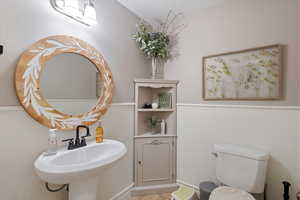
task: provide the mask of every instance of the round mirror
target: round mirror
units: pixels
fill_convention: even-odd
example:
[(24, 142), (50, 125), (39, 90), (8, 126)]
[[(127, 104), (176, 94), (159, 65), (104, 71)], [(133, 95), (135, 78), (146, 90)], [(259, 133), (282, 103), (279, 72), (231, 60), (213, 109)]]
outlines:
[(54, 128), (62, 130), (73, 130), (79, 125), (90, 125), (98, 121), (106, 112), (112, 101), (113, 80), (111, 71), (103, 57), (95, 48), (83, 41), (74, 37), (61, 35), (57, 36), (51, 36), (43, 39), (35, 43), (27, 50), (22, 55), (17, 66), (15, 73), (15, 81), (16, 93), (21, 104), (27, 113), (38, 122), (50, 128)]
[(76, 115), (87, 112), (93, 108), (96, 104), (98, 98), (97, 94), (101, 92), (101, 87), (100, 83), (97, 87), (97, 69), (95, 65), (89, 60), (85, 57), (81, 55), (73, 53), (63, 53), (51, 58), (46, 64), (41, 77), (41, 89), (43, 96), (47, 99), (48, 103), (52, 105), (55, 109), (61, 111), (59, 112), (67, 113), (72, 115)]

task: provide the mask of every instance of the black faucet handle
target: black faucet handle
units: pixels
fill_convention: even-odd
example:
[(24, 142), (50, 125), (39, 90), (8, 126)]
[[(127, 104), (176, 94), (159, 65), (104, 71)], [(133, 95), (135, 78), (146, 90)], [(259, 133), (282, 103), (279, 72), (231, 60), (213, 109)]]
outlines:
[(68, 143), (74, 142), (74, 139), (72, 138), (68, 139), (65, 139), (61, 141), (64, 142), (70, 142)]
[(64, 142), (68, 142), (68, 150), (72, 149), (74, 146), (74, 139), (72, 138), (68, 139), (65, 139), (61, 141)]

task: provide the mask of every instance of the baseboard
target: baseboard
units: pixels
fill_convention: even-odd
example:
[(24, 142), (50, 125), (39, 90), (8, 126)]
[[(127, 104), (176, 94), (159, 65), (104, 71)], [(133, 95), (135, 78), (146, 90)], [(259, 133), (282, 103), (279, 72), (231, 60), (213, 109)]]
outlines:
[(198, 195), (199, 195), (199, 190), (198, 186), (193, 185), (180, 180), (177, 180), (177, 184), (169, 184), (163, 185), (144, 186), (138, 187), (134, 187), (134, 183), (131, 184), (125, 188), (117, 194), (113, 196), (110, 200), (130, 200), (131, 198), (131, 196), (146, 195), (150, 194), (159, 193), (172, 192), (178, 189), (178, 184), (181, 185), (185, 185), (185, 186), (193, 188)]
[(173, 184), (158, 185), (142, 186), (134, 187), (131, 192), (132, 196), (146, 195), (160, 193), (165, 193), (172, 192), (178, 189), (178, 185), (175, 183)]
[(199, 192), (199, 187), (195, 185), (187, 183), (183, 181), (179, 180), (177, 180), (177, 183), (180, 185), (182, 185), (192, 188), (197, 192)]
[(134, 183), (132, 183), (117, 194), (113, 196), (110, 200), (130, 200), (131, 198), (131, 191), (134, 186)]

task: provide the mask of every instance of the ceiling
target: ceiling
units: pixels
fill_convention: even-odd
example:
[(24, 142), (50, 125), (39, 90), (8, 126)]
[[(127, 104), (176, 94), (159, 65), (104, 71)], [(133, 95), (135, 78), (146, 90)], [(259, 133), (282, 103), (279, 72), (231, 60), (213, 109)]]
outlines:
[(186, 15), (193, 12), (199, 12), (200, 9), (208, 8), (214, 6), (223, 2), (225, 0), (116, 0), (118, 1), (124, 6), (141, 18), (147, 21), (153, 21), (157, 19), (164, 19), (170, 10), (172, 10), (176, 12), (182, 12)]

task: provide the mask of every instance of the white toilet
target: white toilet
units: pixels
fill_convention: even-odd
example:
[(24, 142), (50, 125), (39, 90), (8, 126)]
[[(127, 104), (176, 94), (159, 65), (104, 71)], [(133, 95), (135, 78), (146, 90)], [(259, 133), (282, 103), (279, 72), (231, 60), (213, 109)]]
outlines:
[(246, 192), (235, 188), (224, 186), (220, 187), (219, 187), (212, 192), (210, 196), (209, 200), (255, 200), (253, 196)]
[[(265, 186), (266, 181), (267, 167), (269, 157), (269, 153), (262, 151), (244, 147), (238, 145), (222, 144), (217, 144), (213, 146), (217, 157), (216, 170), (216, 176), (221, 185), (224, 185), (242, 190), (255, 195), (263, 194)], [(227, 191), (223, 189), (215, 196), (226, 196)]]

